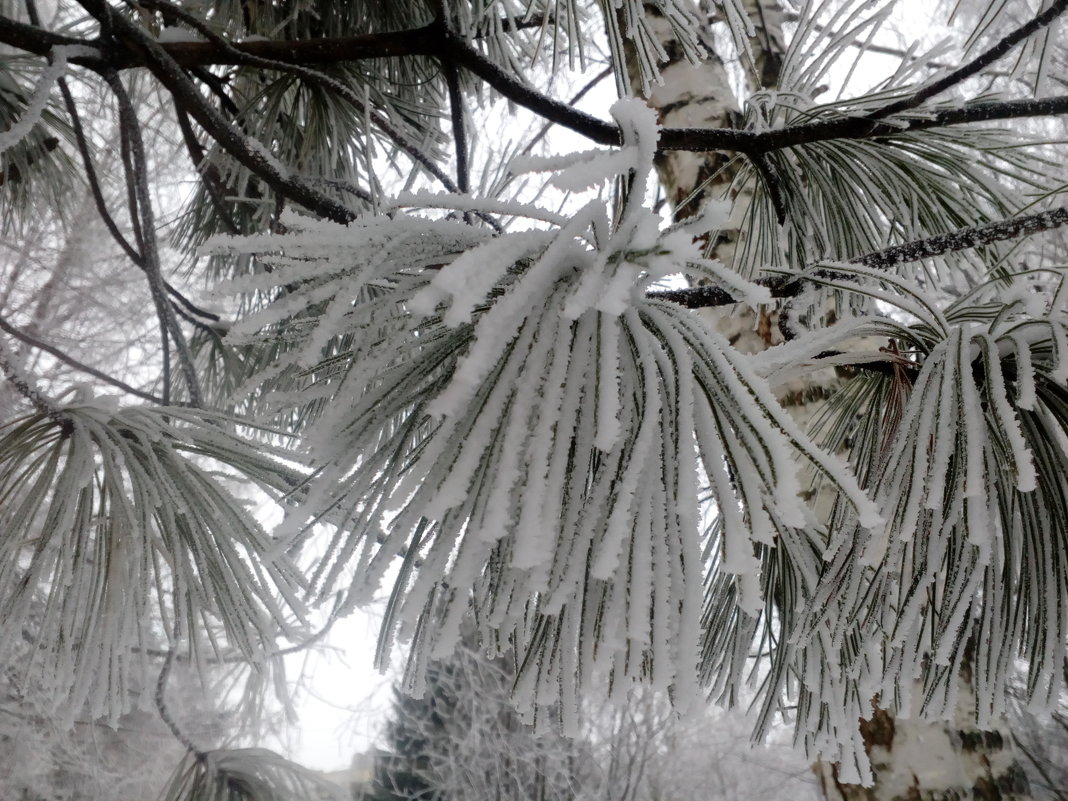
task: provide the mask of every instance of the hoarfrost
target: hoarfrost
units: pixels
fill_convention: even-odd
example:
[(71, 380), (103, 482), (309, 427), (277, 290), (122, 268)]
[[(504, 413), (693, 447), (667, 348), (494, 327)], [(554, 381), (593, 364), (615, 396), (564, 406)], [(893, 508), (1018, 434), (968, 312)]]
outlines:
[[(527, 208), (465, 196), (407, 195), (408, 214), (359, 218), (347, 227), (296, 219), (285, 234), (215, 241), (213, 246), (255, 252), (273, 271), (234, 282), (228, 289), (263, 293), (274, 282), (287, 291), (235, 326), (234, 338), (277, 338), (285, 375), (308, 376), (307, 410), (305, 438), (317, 472), (301, 504), (278, 533), (293, 544), (312, 521), (341, 527), (315, 577), (322, 594), (347, 590), (346, 606), (372, 596), (398, 554), (404, 561), (383, 626), (379, 661), (396, 639), (413, 638), (409, 685), (418, 688), (427, 654), (446, 654), (456, 641), (463, 617), (472, 611), (485, 640), (513, 642), (521, 665), (516, 681), (519, 705), (534, 709), (565, 700), (570, 718), (577, 687), (608, 671), (622, 684), (648, 679), (679, 694), (680, 703), (697, 695), (702, 601), (708, 570), (728, 573), (742, 614), (762, 614), (761, 562), (753, 550), (796, 536), (813, 517), (799, 496), (798, 458), (822, 472), (863, 526), (876, 527), (882, 519), (840, 459), (818, 450), (778, 403), (764, 378), (724, 339), (687, 310), (644, 294), (651, 283), (676, 271), (711, 280), (756, 302), (769, 299), (767, 290), (703, 259), (686, 225), (661, 230), (658, 216), (643, 205), (656, 139), (655, 113), (637, 100), (614, 105), (624, 145), (606, 154), (582, 154), (539, 166), (574, 165), (580, 183), (624, 173), (632, 188), (619, 208), (594, 199), (567, 220), (530, 207), (536, 230), (496, 233), (438, 209), (519, 215)], [(723, 551), (705, 554), (702, 521), (710, 503), (723, 518)]]

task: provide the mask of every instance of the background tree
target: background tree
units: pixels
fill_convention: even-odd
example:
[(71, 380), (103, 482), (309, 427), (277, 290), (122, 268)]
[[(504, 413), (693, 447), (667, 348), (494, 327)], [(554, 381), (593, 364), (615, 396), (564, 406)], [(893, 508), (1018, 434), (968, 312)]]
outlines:
[[(577, 730), (580, 692), (606, 673), (616, 693), (645, 681), (686, 703), (705, 683), (721, 700), (736, 701), (746, 673), (757, 671), (758, 733), (795, 700), (798, 738), (839, 765), (835, 782), (870, 781), (863, 729), (872, 698), (897, 714), (949, 720), (965, 709), (981, 731), (1000, 718), (1011, 659), (1025, 660), (1029, 701), (1051, 701), (1063, 653), (1067, 586), (1057, 534), (1067, 516), (1064, 382), (1068, 349), (1059, 269), (1013, 253), (1020, 239), (1064, 224), (1064, 210), (1031, 208), (1059, 186), (1049, 138), (1018, 121), (1062, 114), (1067, 102), (1047, 87), (1061, 1), (1012, 21), (1002, 3), (985, 6), (952, 57), (906, 53), (880, 83), (824, 101), (825, 85), (897, 4), (808, 3), (789, 32), (757, 3), (717, 2), (719, 42), (702, 41), (696, 9), (681, 0), (612, 4), (396, 3), (383, 8), (332, 4), (130, 3), (78, 0), (43, 19), (35, 5), (5, 7), (4, 173), (12, 209), (37, 196), (63, 200), (80, 173), (111, 235), (143, 275), (162, 344), (153, 408), (43, 392), (19, 353), (1, 353), (0, 367), (33, 413), (5, 429), (0, 485), (7, 539), (0, 567), (0, 643), (23, 625), (38, 590), (46, 597), (36, 637), (48, 688), (115, 718), (146, 669), (136, 647), (158, 631), (193, 661), (229, 652), (266, 666), (282, 640), (306, 640), (305, 603), (335, 603), (338, 615), (370, 597), (396, 564), (379, 659), (398, 635), (413, 639), (409, 689), (420, 691), (430, 659), (450, 653), (471, 614), (483, 648), (516, 653), (516, 700), (533, 716), (559, 711), (565, 729)], [(195, 303), (164, 264), (142, 117), (169, 111), (201, 180), (175, 241), (207, 244), (213, 258), (192, 269), (239, 294), (221, 316)], [(532, 142), (476, 150), (470, 96), (484, 89), (609, 149), (566, 157), (513, 159)], [(552, 76), (564, 57), (581, 63), (595, 26), (602, 26), (618, 91), (649, 93), (666, 62), (660, 129), (641, 103), (615, 103), (611, 122), (552, 100)], [(174, 794), (222, 783), (261, 790), (304, 783), (298, 772), (258, 754), (213, 754), (193, 745)], [(665, 228), (645, 201), (670, 153), (728, 153), (726, 165), (679, 158), (667, 196), (679, 208), (727, 174), (726, 200)], [(787, 344), (748, 356), (685, 309), (739, 303), (756, 308), (759, 337), (772, 343), (772, 303)], [(124, 190), (114, 203), (97, 185), (99, 147), (82, 125), (86, 100), (103, 100), (117, 120)], [(772, 392), (827, 367), (850, 373), (806, 433)], [(243, 506), (236, 478), (287, 504), (286, 521), (269, 536)], [(542, 172), (584, 201), (557, 211), (530, 204), (537, 184), (504, 174)], [(735, 71), (740, 120), (727, 115), (723, 73), (675, 72), (681, 58), (707, 65), (710, 47)], [(715, 105), (698, 128), (672, 126), (669, 110)], [(696, 287), (658, 291), (655, 281), (681, 271)], [(147, 93), (135, 92), (134, 74), (152, 76)]]
[(396, 689), (386, 736), (387, 750), (377, 754), (372, 792), (366, 797), (374, 801), (445, 801), (449, 799), (474, 798), (533, 801), (563, 801), (579, 797), (585, 770), (583, 745), (551, 731), (539, 733), (519, 719), (510, 702), (512, 671), (506, 659), (485, 660), (467, 641), (449, 658), (435, 662), (427, 668), (427, 687), (420, 699)]

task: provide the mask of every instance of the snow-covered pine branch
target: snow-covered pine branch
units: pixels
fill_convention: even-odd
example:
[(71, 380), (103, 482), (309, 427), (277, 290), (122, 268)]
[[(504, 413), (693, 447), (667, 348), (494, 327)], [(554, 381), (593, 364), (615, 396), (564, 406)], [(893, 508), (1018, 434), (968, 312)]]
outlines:
[[(651, 675), (655, 685), (695, 695), (701, 585), (710, 560), (701, 540), (702, 491), (708, 488), (729, 532), (717, 564), (739, 582), (738, 604), (750, 613), (762, 606), (753, 546), (812, 522), (800, 498), (796, 458), (809, 461), (840, 489), (866, 527), (879, 524), (878, 514), (843, 464), (814, 447), (739, 354), (684, 309), (645, 295), (647, 286), (674, 272), (721, 283), (722, 271), (703, 259), (689, 229), (660, 230), (658, 217), (642, 205), (658, 134), (651, 112), (641, 103), (623, 100), (612, 109), (627, 137), (622, 148), (568, 158), (563, 180), (574, 187), (627, 177), (631, 193), (615, 217), (596, 199), (561, 224), (494, 236), (457, 218), (414, 213), (360, 218), (347, 227), (289, 217), (285, 234), (217, 240), (214, 246), (254, 253), (272, 268), (230, 286), (247, 292), (285, 286), (275, 301), (237, 323), (231, 337), (286, 340), (288, 369), (304, 370), (309, 398), (326, 401), (306, 436), (316, 481), (277, 533), (287, 545), (305, 539), (313, 523), (326, 520), (338, 530), (314, 579), (325, 594), (346, 580), (350, 605), (370, 600), (395, 559), (402, 556), (381, 638), (413, 638), (415, 660), (451, 653), (464, 615), (473, 608), (485, 642), (513, 641), (521, 662), (518, 703), (535, 709), (560, 703), (574, 725), (575, 693), (597, 673), (634, 681)], [(734, 276), (730, 287), (759, 302), (767, 291)], [(301, 392), (276, 399), (281, 409), (303, 402)], [(457, 197), (458, 213), (472, 201)]]

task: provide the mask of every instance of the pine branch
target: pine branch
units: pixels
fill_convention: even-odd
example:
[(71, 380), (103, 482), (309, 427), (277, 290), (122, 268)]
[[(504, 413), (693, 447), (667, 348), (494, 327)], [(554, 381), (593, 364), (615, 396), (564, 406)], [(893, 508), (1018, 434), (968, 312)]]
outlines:
[(291, 178), (260, 144), (242, 134), (200, 95), (192, 80), (160, 44), (137, 25), (111, 9), (106, 0), (79, 0), (80, 4), (106, 28), (110, 26), (130, 50), (139, 56), (142, 62), (182, 105), (204, 130), (241, 163), (259, 177), (280, 195), (288, 198), (325, 218), (344, 224), (355, 218), (355, 212), (301, 181)]
[(887, 269), (896, 265), (912, 262), (945, 254), (990, 245), (1001, 241), (1016, 240), (1061, 227), (1068, 224), (1068, 208), (1062, 207), (1044, 212), (997, 222), (981, 226), (966, 228), (929, 238), (885, 249), (852, 259), (850, 263), (856, 263), (879, 269)]
[[(887, 269), (897, 265), (993, 244), (997, 242), (1020, 239), (1068, 225), (1068, 206), (1035, 214), (963, 229), (899, 245), (853, 258), (848, 262), (878, 269)], [(733, 294), (717, 286), (700, 286), (676, 290), (655, 291), (648, 293), (648, 297), (663, 300), (693, 309), (716, 307), (741, 302)], [(772, 298), (794, 298), (802, 292), (804, 275), (778, 275), (754, 281), (770, 290)], [(818, 271), (821, 277), (849, 279), (850, 276), (825, 269)]]
[(919, 107), (922, 103), (973, 76), (1011, 51), (1015, 46), (1049, 25), (1068, 9), (1068, 0), (1055, 0), (1050, 7), (1000, 40), (993, 46), (965, 65), (907, 97), (890, 104), (868, 116), (869, 120), (877, 120)]
[(205, 152), (196, 137), (187, 113), (176, 101), (174, 107), (176, 119), (188, 154), (196, 172), (200, 175), (215, 212), (225, 229), (232, 234), (238, 234), (239, 230), (226, 208), (221, 186), (221, 180), (217, 169), (207, 160)]
[[(471, 71), (507, 99), (598, 144), (617, 145), (620, 141), (617, 127), (548, 96), (517, 80), (457, 36), (440, 37), (433, 25), (407, 31), (332, 39), (227, 43), (225, 50), (212, 42), (158, 43), (124, 19), (125, 28), (135, 30), (142, 38), (138, 43), (110, 46), (85, 40), (61, 40), (66, 44), (81, 44), (101, 55), (72, 54), (68, 62), (99, 70), (105, 67), (146, 67), (153, 71), (210, 135), (241, 156), (241, 162), (257, 173), (268, 172), (238, 134), (228, 132), (229, 124), (202, 100), (181, 67), (223, 64), (252, 65), (259, 57), (273, 61), (272, 69), (312, 64), (330, 64), (374, 58), (420, 55), (454, 63)], [(845, 116), (760, 132), (736, 129), (663, 128), (657, 149), (701, 152), (719, 150), (758, 154), (795, 146), (840, 139), (871, 139), (955, 125), (1068, 114), (1068, 95), (1049, 98), (970, 103), (891, 123), (879, 121), (894, 104), (866, 115)], [(57, 41), (28, 36), (23, 29), (33, 28), (0, 16), (0, 42), (44, 56)], [(316, 199), (288, 194), (299, 203), (319, 212)], [(335, 207), (326, 216), (332, 219), (346, 216)], [(151, 52), (146, 54), (143, 38), (151, 42)], [(96, 8), (101, 0), (86, 0)], [(278, 184), (281, 176), (274, 175), (271, 180)]]
[(72, 419), (61, 410), (34, 385), (16, 366), (14, 357), (1, 342), (0, 345), (0, 372), (16, 390), (21, 395), (41, 414), (48, 418), (62, 430), (64, 436), (69, 436), (74, 426)]
[[(11, 164), (4, 170), (0, 170), (0, 188), (8, 183), (19, 183), (22, 179), (21, 171), (17, 165)], [(40, 147), (42, 155), (52, 152), (59, 146), (60, 142), (58, 138), (54, 137), (48, 137), (42, 141)], [(38, 160), (32, 156), (26, 158), (26, 162), (27, 166), (31, 166)], [(57, 80), (61, 81), (64, 79), (60, 78)]]
[(93, 160), (92, 155), (77, 106), (64, 78), (59, 78), (58, 84), (75, 136), (75, 140), (85, 171), (89, 189), (98, 213), (109, 233), (131, 261), (139, 267), (143, 267), (143, 260), (140, 253), (133, 247), (122, 233), (110, 212), (106, 202)]
[[(225, 52), (239, 56), (243, 65), (292, 74), (306, 81), (319, 84), (336, 92), (361, 112), (367, 113), (365, 101), (358, 97), (351, 87), (324, 73), (309, 69), (302, 64), (293, 64), (261, 57), (241, 54), (230, 42), (216, 33), (199, 19), (165, 0), (157, 0), (156, 6), (166, 6), (176, 16)], [(369, 115), (371, 121), (403, 151), (431, 175), (439, 180), (447, 191), (455, 192), (459, 189), (438, 166), (435, 162), (426, 155), (418, 145), (411, 141), (386, 118), (382, 114), (371, 111)]]

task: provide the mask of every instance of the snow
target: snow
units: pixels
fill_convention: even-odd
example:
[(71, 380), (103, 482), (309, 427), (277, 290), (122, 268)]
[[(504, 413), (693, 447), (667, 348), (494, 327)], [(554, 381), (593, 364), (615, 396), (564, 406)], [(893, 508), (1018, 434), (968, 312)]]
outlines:
[(0, 154), (17, 144), (28, 135), (35, 125), (40, 121), (52, 89), (58, 80), (65, 74), (68, 56), (72, 49), (68, 47), (55, 47), (52, 51), (52, 62), (42, 70), (35, 89), (21, 117), (6, 130), (0, 132)]
[[(656, 138), (655, 116), (644, 104), (628, 100), (612, 108), (625, 134), (623, 147), (513, 164), (513, 169), (549, 170), (587, 202), (567, 217), (533, 206), (456, 194), (410, 193), (346, 227), (297, 219), (283, 233), (246, 240), (219, 238), (211, 246), (255, 251), (273, 270), (232, 283), (228, 290), (267, 293), (277, 284), (287, 292), (233, 327), (234, 342), (284, 336), (286, 367), (316, 377), (305, 395), (325, 407), (304, 436), (318, 472), (302, 508), (277, 532), (287, 546), (298, 541), (309, 519), (337, 523), (343, 530), (315, 577), (320, 593), (345, 592), (348, 605), (374, 598), (398, 554), (406, 554), (383, 629), (380, 661), (395, 643), (411, 642), (408, 685), (419, 688), (426, 658), (450, 654), (473, 605), (484, 641), (513, 643), (518, 653), (517, 702), (537, 717), (557, 710), (566, 726), (577, 726), (576, 697), (609, 672), (617, 687), (647, 680), (689, 704), (701, 695), (697, 681), (705, 586), (712, 570), (731, 591), (729, 617), (740, 632), (760, 632), (773, 601), (762, 596), (762, 559), (775, 547), (795, 579), (796, 628), (779, 632), (782, 659), (805, 668), (799, 726), (813, 746), (844, 761), (843, 777), (871, 778), (855, 723), (872, 694), (896, 697), (906, 711), (938, 715), (956, 701), (940, 675), (960, 668), (960, 644), (979, 598), (994, 597), (988, 577), (1005, 559), (1005, 530), (993, 482), (1012, 472), (1015, 491), (1026, 496), (1038, 488), (1027, 411), (1040, 406), (1038, 377), (1067, 363), (1056, 323), (1027, 320), (1021, 303), (996, 324), (946, 314), (904, 279), (855, 264), (827, 264), (804, 273), (805, 280), (892, 305), (893, 317), (848, 318), (757, 355), (744, 355), (696, 315), (645, 293), (654, 282), (675, 272), (710, 281), (754, 305), (773, 301), (767, 288), (702, 255), (693, 232), (724, 225), (725, 209), (711, 209), (702, 219), (667, 228), (645, 203)], [(842, 456), (819, 449), (771, 389), (818, 366), (870, 363), (901, 367), (901, 415), (865, 491)], [(827, 543), (816, 511), (803, 497), (803, 477), (815, 471), (837, 501)], [(716, 689), (733, 689), (746, 663), (748, 643), (734, 644)], [(606, 202), (603, 183), (625, 174), (633, 184), (625, 203)], [(470, 210), (515, 218), (503, 231), (463, 221)], [(899, 342), (905, 355), (877, 351), (889, 337)], [(851, 699), (830, 712), (819, 706), (828, 697)], [(1001, 361), (1016, 356), (1016, 386)], [(340, 335), (352, 341), (336, 357), (332, 349)], [(918, 672), (924, 654), (938, 676)]]

